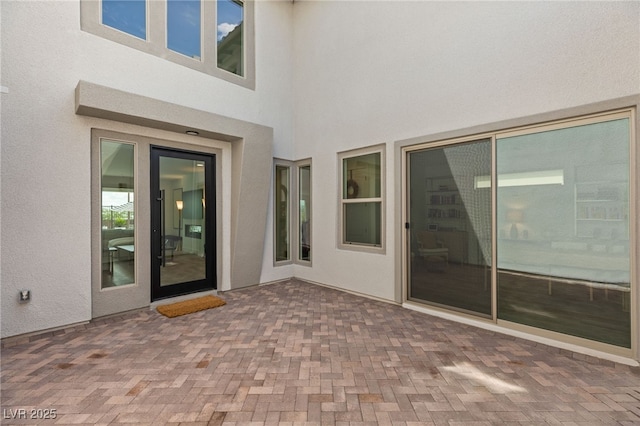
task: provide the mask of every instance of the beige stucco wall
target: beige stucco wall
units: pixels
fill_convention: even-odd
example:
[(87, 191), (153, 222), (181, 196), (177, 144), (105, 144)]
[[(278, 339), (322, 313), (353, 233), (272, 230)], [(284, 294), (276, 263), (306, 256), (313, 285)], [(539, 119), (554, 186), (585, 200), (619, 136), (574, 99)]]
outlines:
[[(96, 36), (80, 30), (80, 1), (3, 1), (1, 12), (1, 86), (8, 88), (8, 93), (1, 93), (2, 141), (1, 257), (0, 261), (2, 338), (91, 320), (91, 164), (90, 155), (91, 127), (187, 143), (192, 142), (176, 124), (197, 124), (211, 133), (211, 125), (220, 122), (206, 118), (221, 117), (239, 125), (240, 132), (219, 131), (232, 138), (265, 139), (261, 132), (267, 131), (270, 143), (249, 151), (245, 144), (229, 142), (228, 177), (234, 168), (241, 171), (228, 184), (223, 203), (228, 208), (221, 232), (227, 241), (222, 256), (222, 283), (228, 288), (258, 283), (261, 279), (271, 161), (273, 155), (288, 157), (292, 155), (291, 42), (291, 3), (282, 1), (257, 2), (255, 8), (255, 24), (261, 34), (255, 41), (256, 69), (255, 90), (251, 90)], [(76, 111), (75, 89), (81, 82), (150, 101), (154, 105), (172, 105), (161, 114), (151, 109), (136, 112), (142, 117), (149, 114), (168, 122), (181, 117), (173, 127)], [(19, 289), (31, 289), (32, 301), (24, 304), (17, 303)], [(194, 122), (184, 123), (185, 111), (197, 112)], [(237, 220), (250, 225), (233, 228)], [(115, 105), (115, 109), (129, 105)]]
[[(294, 127), (296, 158), (313, 157), (314, 183), (314, 210), (326, 212), (313, 217), (313, 268), (295, 266), (295, 276), (397, 302), (401, 302), (400, 254), (392, 242), (402, 231), (400, 197), (400, 162), (394, 150), (395, 141), (447, 132), (594, 103), (640, 93), (640, 5), (636, 2), (473, 2), (358, 1), (330, 2), (302, 0), (294, 4), (294, 88), (296, 108)], [(383, 143), (387, 145), (386, 192), (386, 253), (377, 255), (338, 249), (335, 230), (338, 225), (338, 169), (337, 152)]]
[[(241, 172), (225, 184), (222, 283), (232, 289), (235, 269), (240, 285), (297, 277), (394, 302), (402, 302), (399, 234), (401, 205), (399, 142), (430, 140), (435, 135), (459, 135), (460, 129), (481, 129), (494, 123), (527, 123), (521, 117), (555, 118), (547, 113), (640, 94), (640, 2), (469, 2), (268, 0), (256, 2), (256, 90), (250, 90), (81, 31), (79, 1), (1, 1), (1, 85), (9, 90), (1, 95), (1, 153), (0, 270), (2, 337), (77, 323), (91, 319), (91, 235), (90, 216), (91, 184), (90, 149), (91, 127), (189, 143), (193, 141), (177, 130), (188, 120), (187, 110), (273, 130), (271, 156), (286, 160), (311, 159), (313, 204), (312, 267), (297, 265), (273, 266), (271, 173), (262, 181), (260, 209), (251, 200), (252, 190)], [(338, 249), (338, 152), (381, 144), (385, 146), (386, 166), (385, 250), (377, 254)], [(80, 81), (126, 95), (118, 99), (147, 99), (156, 108), (171, 105), (182, 119), (165, 127), (175, 116), (148, 121), (153, 108), (131, 120), (76, 110), (75, 90)], [(232, 205), (248, 217), (241, 220), (262, 244), (262, 251), (241, 249), (247, 238), (234, 235)], [(246, 144), (230, 143), (224, 167), (241, 171)], [(31, 288), (34, 299), (28, 304), (17, 304), (17, 290)], [(198, 124), (215, 138), (226, 140), (207, 124)], [(113, 112), (128, 106), (115, 103), (105, 110)], [(250, 269), (242, 264), (250, 256)]]

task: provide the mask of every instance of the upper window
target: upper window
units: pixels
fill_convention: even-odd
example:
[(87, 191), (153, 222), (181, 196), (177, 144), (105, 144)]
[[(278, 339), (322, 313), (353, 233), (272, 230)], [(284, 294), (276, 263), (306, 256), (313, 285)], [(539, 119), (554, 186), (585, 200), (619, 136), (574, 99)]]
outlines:
[(167, 0), (166, 16), (167, 24), (167, 47), (171, 50), (197, 60), (201, 60), (201, 4), (200, 0)]
[(121, 31), (144, 40), (146, 39), (146, 4), (145, 0), (102, 0), (101, 17), (102, 15), (102, 24)]
[(341, 229), (340, 244), (341, 248), (373, 249), (373, 251), (380, 251), (383, 247), (383, 223), (384, 206), (383, 199), (384, 177), (383, 169), (384, 163), (384, 155), (383, 148), (377, 148), (349, 153), (340, 154), (341, 170), (341, 194), (340, 198), (341, 212)]
[(251, 89), (255, 87), (254, 34), (253, 26), (254, 2), (237, 0), (81, 0), (81, 25), (83, 30), (99, 36), (237, 84)]
[(218, 0), (217, 5), (217, 66), (221, 69), (241, 76), (244, 75), (243, 64), (244, 52), (243, 33), (244, 7), (242, 2), (235, 0)]

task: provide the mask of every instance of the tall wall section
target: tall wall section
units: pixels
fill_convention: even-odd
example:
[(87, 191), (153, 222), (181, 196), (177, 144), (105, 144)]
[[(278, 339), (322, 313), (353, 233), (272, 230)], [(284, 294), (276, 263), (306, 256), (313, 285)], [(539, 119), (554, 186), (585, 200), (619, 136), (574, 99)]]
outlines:
[[(294, 41), (295, 157), (313, 159), (313, 268), (296, 267), (296, 276), (389, 300), (400, 301), (401, 294), (396, 236), (402, 231), (398, 219), (401, 209), (395, 202), (400, 191), (399, 162), (394, 156), (394, 141), (451, 131), (578, 106), (640, 93), (640, 5), (636, 2), (543, 2), (305, 1), (294, 2)], [(338, 152), (378, 144), (386, 144), (386, 250), (383, 255), (341, 250), (337, 246), (339, 173)]]
[[(248, 89), (97, 36), (81, 30), (81, 1), (3, 1), (1, 12), (1, 80), (2, 146), (1, 264), (2, 338), (91, 320), (91, 127), (157, 138), (188, 142), (186, 135), (148, 127), (77, 115), (74, 109), (74, 90), (81, 81), (183, 107), (254, 123), (274, 129), (273, 155), (287, 157), (292, 156), (291, 41), (291, 3), (284, 1), (257, 2), (255, 8), (255, 53), (256, 73), (255, 90)], [(223, 221), (222, 285), (229, 286), (230, 254), (233, 249), (228, 230), (233, 220), (227, 207)], [(19, 289), (31, 289), (32, 299), (27, 305), (18, 303)], [(231, 200), (231, 183), (223, 182), (224, 196)], [(265, 221), (267, 205), (255, 215)], [(230, 148), (223, 167), (232, 167)]]

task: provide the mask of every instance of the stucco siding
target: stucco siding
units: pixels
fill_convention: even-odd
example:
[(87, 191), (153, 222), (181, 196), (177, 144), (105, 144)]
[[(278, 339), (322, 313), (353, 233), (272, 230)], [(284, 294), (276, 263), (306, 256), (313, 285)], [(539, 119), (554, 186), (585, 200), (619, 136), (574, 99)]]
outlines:
[[(96, 36), (80, 29), (80, 1), (8, 1), (1, 4), (2, 54), (1, 85), (9, 91), (2, 94), (2, 257), (1, 262), (2, 298), (2, 338), (91, 320), (91, 174), (90, 149), (92, 127), (178, 141), (189, 141), (184, 134), (109, 120), (75, 115), (74, 90), (81, 81), (191, 109), (244, 121), (271, 128), (277, 145), (259, 153), (269, 163), (273, 154), (288, 157), (292, 156), (291, 41), (291, 4), (287, 2), (255, 3), (255, 25), (261, 34), (256, 40), (256, 81), (254, 91)], [(232, 274), (229, 226), (232, 220), (228, 215), (222, 233), (227, 242), (222, 269), (228, 275)], [(32, 301), (24, 304), (17, 303), (19, 289), (31, 289)], [(267, 207), (265, 203), (255, 214), (260, 214), (258, 233), (263, 234)], [(247, 188), (228, 184), (224, 192), (229, 199)], [(261, 258), (263, 244), (249, 253)], [(242, 264), (236, 264), (236, 277), (245, 274)], [(261, 274), (260, 269), (251, 280), (258, 284)], [(269, 179), (269, 170), (262, 168), (263, 179)], [(225, 159), (232, 168), (235, 159)], [(232, 153), (241, 158), (242, 151)]]
[[(294, 126), (296, 158), (313, 157), (315, 211), (321, 213), (314, 216), (314, 268), (296, 267), (296, 275), (317, 282), (332, 283), (350, 290), (390, 300), (400, 301), (400, 282), (393, 273), (399, 254), (392, 241), (403, 230), (398, 220), (399, 160), (394, 159), (394, 141), (509, 120), (640, 93), (640, 5), (636, 2), (418, 2), (411, 1), (341, 2), (302, 1), (294, 4), (294, 85), (296, 109)], [(337, 207), (339, 186), (337, 152), (382, 143), (387, 144), (386, 185), (386, 222), (387, 250), (383, 256), (338, 250), (335, 229), (339, 226)]]

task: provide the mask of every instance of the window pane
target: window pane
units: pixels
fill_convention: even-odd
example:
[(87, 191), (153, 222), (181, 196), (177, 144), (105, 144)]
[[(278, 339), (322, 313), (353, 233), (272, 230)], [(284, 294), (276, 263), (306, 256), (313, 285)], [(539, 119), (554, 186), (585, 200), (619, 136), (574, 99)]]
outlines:
[(377, 198), (381, 197), (381, 155), (379, 152), (360, 156), (348, 158), (343, 161), (343, 198)]
[(101, 172), (102, 238), (102, 288), (135, 283), (135, 261), (134, 238), (135, 223), (134, 218), (135, 209), (134, 198), (134, 145), (104, 140), (101, 143), (101, 160), (102, 168)]
[(289, 200), (290, 180), (289, 176), (290, 168), (285, 166), (278, 166), (277, 164), (275, 174), (275, 186), (274, 191), (275, 197), (274, 201), (275, 229), (275, 261), (285, 261), (290, 259), (289, 252), (289, 243), (290, 215)]
[(200, 0), (167, 0), (167, 47), (172, 50), (192, 58), (200, 59), (201, 55), (201, 4)]
[(299, 244), (299, 259), (309, 261), (311, 260), (311, 237), (310, 233), (311, 229), (311, 172), (311, 166), (303, 166), (299, 168), (299, 221), (300, 225)]
[(490, 139), (476, 142), (414, 152), (409, 157), (410, 183), (410, 239), (411, 257), (409, 287), (409, 298), (487, 316), (491, 315), (491, 209), (491, 191), (490, 184), (479, 189), (475, 184), (477, 176), (491, 175), (491, 144)]
[(498, 202), (497, 206), (498, 246), (498, 316), (502, 319), (623, 347), (631, 346), (629, 300), (630, 284), (629, 239), (629, 119), (611, 121), (501, 139), (497, 140)]
[(146, 0), (102, 0), (102, 22), (103, 24), (142, 39), (146, 39)]
[(345, 219), (344, 223), (345, 243), (361, 244), (370, 245), (381, 246), (381, 202), (369, 202), (365, 203), (348, 203), (344, 204)]
[(206, 226), (206, 177), (205, 163), (199, 159), (176, 158), (170, 156), (160, 155), (158, 159), (160, 190), (164, 192), (162, 211), (160, 216), (164, 221), (161, 226), (162, 267), (159, 268), (160, 274), (160, 286), (164, 287), (207, 279), (207, 252), (205, 248), (208, 230)]
[(219, 68), (241, 76), (244, 76), (244, 63), (243, 26), (244, 14), (242, 2), (231, 0), (218, 0), (217, 5), (217, 63)]

